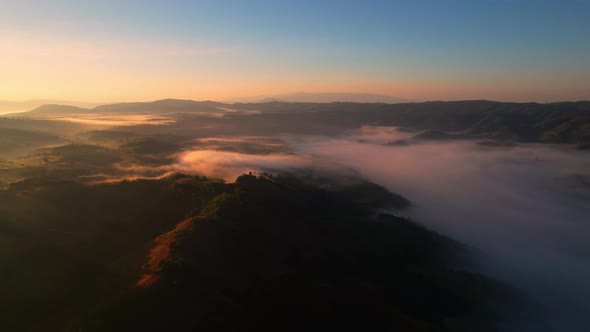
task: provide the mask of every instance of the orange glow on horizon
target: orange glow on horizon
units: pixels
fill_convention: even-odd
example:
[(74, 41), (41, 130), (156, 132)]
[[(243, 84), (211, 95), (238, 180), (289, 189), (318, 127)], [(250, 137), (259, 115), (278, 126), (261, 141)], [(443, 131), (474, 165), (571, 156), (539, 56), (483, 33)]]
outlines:
[[(512, 75), (489, 73), (475, 80), (458, 72), (451, 76), (426, 72), (413, 68), (402, 68), (394, 75), (395, 68), (384, 68), (393, 72), (375, 77), (377, 73), (357, 72), (352, 69), (345, 71), (304, 70), (281, 63), (266, 64), (245, 50), (204, 47), (188, 47), (170, 42), (130, 43), (106, 41), (84, 41), (53, 37), (42, 37), (0, 30), (0, 37), (5, 42), (0, 45), (3, 60), (0, 64), (0, 100), (57, 99), (104, 103), (127, 101), (147, 101), (168, 98), (221, 101), (232, 98), (267, 96), (298, 92), (339, 93), (371, 93), (419, 101), (430, 100), (487, 99), (506, 101), (545, 101), (590, 99), (590, 92), (584, 88), (585, 77), (559, 79), (559, 75), (553, 75), (551, 80), (540, 80), (538, 76), (525, 72)], [(254, 62), (250, 66), (246, 60)]]

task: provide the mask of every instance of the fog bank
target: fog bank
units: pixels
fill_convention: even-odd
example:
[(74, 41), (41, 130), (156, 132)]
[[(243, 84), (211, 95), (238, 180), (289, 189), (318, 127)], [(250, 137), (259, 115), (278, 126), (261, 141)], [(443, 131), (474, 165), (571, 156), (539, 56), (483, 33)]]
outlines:
[(230, 179), (246, 171), (272, 171), (301, 168), (315, 168), (336, 173), (352, 169), (367, 179), (382, 185), (409, 198), (415, 205), (403, 213), (420, 223), (480, 250), (484, 253), (479, 268), (487, 274), (506, 281), (532, 295), (549, 310), (551, 322), (557, 330), (579, 331), (585, 329), (585, 319), (590, 313), (590, 216), (590, 153), (573, 150), (570, 146), (523, 144), (513, 147), (500, 147), (480, 145), (473, 141), (431, 142), (410, 142), (408, 146), (386, 145), (390, 142), (409, 138), (413, 134), (395, 131), (391, 128), (366, 127), (340, 138), (289, 136), (281, 138), (294, 154), (275, 153), (258, 155), (206, 150), (187, 152), (173, 169)]
[(488, 274), (507, 281), (537, 298), (550, 311), (553, 326), (560, 330), (578, 331), (585, 329), (585, 319), (590, 313), (590, 242), (590, 154), (572, 150), (568, 146), (522, 145), (512, 148), (482, 147), (470, 141), (425, 143), (396, 147), (361, 143), (345, 138), (316, 141), (303, 139), (291, 141), (296, 151), (353, 167), (370, 180), (403, 194), (415, 203), (414, 207), (407, 212), (408, 216), (425, 225), (481, 250), (489, 257), (481, 261), (481, 268)]

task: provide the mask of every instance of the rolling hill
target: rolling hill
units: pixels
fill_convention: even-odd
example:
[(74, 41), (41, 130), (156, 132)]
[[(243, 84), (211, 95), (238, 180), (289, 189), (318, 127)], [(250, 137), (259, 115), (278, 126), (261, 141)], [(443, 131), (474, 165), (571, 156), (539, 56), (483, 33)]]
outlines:
[(27, 150), (58, 143), (64, 141), (57, 137), (49, 134), (39, 132), (29, 131), (11, 128), (0, 128), (0, 154), (4, 154), (4, 156), (13, 153)]
[[(89, 112), (106, 115), (113, 114), (129, 115), (134, 114), (166, 114), (177, 117), (177, 122), (168, 126), (164, 126), (167, 130), (188, 131), (191, 124), (208, 124), (207, 129), (215, 128), (221, 131), (228, 130), (253, 135), (260, 132), (311, 133), (335, 133), (365, 125), (398, 126), (419, 130), (429, 130), (458, 133), (477, 138), (481, 137), (529, 142), (558, 143), (574, 143), (582, 146), (590, 142), (590, 102), (569, 102), (542, 104), (536, 103), (510, 103), (479, 100), (466, 101), (385, 104), (387, 103), (293, 103), (281, 102), (225, 104), (211, 101), (197, 101), (168, 99), (151, 102), (103, 105), (89, 110), (67, 106), (46, 105), (18, 116), (33, 116), (55, 114), (84, 114)], [(203, 118), (214, 114), (219, 118)]]
[(357, 93), (314, 93), (298, 92), (298, 93), (274, 95), (272, 96), (241, 98), (235, 98), (227, 100), (228, 103), (261, 103), (277, 101), (280, 102), (307, 103), (324, 103), (343, 102), (366, 103), (384, 103), (393, 104), (397, 103), (408, 102), (409, 100), (384, 95)]

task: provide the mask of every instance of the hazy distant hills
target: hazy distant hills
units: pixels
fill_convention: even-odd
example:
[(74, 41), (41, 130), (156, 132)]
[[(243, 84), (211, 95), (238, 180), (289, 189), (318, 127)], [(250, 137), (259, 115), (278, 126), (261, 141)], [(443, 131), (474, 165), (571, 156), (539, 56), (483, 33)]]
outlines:
[(166, 99), (150, 102), (120, 103), (100, 106), (93, 109), (94, 112), (99, 113), (121, 113), (130, 114), (141, 113), (145, 114), (152, 113), (177, 113), (204, 112), (213, 111), (218, 112), (220, 107), (230, 106), (229, 105), (212, 101), (199, 101), (172, 99)]
[(254, 103), (277, 102), (291, 102), (314, 103), (350, 102), (361, 103), (386, 103), (391, 104), (405, 102), (409, 102), (410, 100), (383, 95), (356, 93), (313, 93), (299, 92), (297, 93), (276, 95), (272, 96), (267, 96), (244, 98), (235, 98), (227, 100), (225, 102), (234, 103)]
[(160, 100), (153, 102), (115, 103), (102, 105), (98, 103), (59, 100), (39, 99), (23, 101), (14, 101), (0, 100), (0, 114), (4, 114), (26, 112), (37, 109), (36, 112), (41, 112), (48, 113), (48, 106), (51, 106), (53, 112), (58, 111), (62, 114), (68, 114), (67, 110), (60, 110), (55, 106), (64, 105), (73, 106), (85, 109), (95, 109), (99, 111), (130, 112), (136, 111), (141, 108), (142, 112), (161, 111), (163, 107), (167, 109), (174, 109), (185, 112), (189, 109), (197, 109), (201, 111), (203, 107), (211, 106), (216, 107), (229, 104), (238, 103), (292, 102), (313, 103), (347, 102), (364, 103), (394, 103), (409, 102), (410, 100), (383, 95), (355, 93), (312, 93), (301, 92), (297, 93), (268, 96), (237, 98), (228, 99), (221, 103), (209, 101), (200, 101), (169, 99)]
[(445, 132), (458, 132), (471, 137), (487, 137), (528, 142), (565, 143), (587, 144), (590, 140), (590, 101), (541, 104), (537, 103), (515, 103), (474, 100), (466, 101), (382, 104), (332, 103), (327, 104), (295, 103), (238, 104), (233, 107), (240, 109), (255, 109), (265, 113), (269, 123), (277, 126), (277, 122), (284, 122), (286, 127), (313, 127), (317, 128), (336, 127), (352, 129), (364, 125), (398, 126), (420, 130), (433, 130)]
[(67, 105), (47, 104), (48, 105), (43, 105), (36, 108), (26, 113), (35, 115), (50, 114), (81, 114), (90, 112), (90, 109), (86, 108), (79, 107)]
[(98, 106), (99, 104), (95, 103), (81, 102), (70, 101), (56, 100), (52, 100), (36, 99), (38, 100), (16, 101), (10, 101), (0, 100), (0, 114), (14, 113), (21, 112), (26, 112), (41, 106), (46, 105), (70, 105), (80, 107), (89, 108)]
[(55, 115), (78, 114), (154, 114), (177, 113), (208, 112), (213, 111), (218, 112), (220, 107), (229, 106), (229, 105), (211, 101), (198, 101), (169, 99), (150, 102), (142, 102), (120, 103), (102, 105), (91, 108), (86, 108), (68, 105), (58, 104), (50, 104), (42, 105), (26, 112), (9, 115), (16, 116), (30, 117)]
[[(183, 122), (170, 125), (166, 129), (178, 131), (192, 130), (206, 123), (209, 127), (229, 133), (239, 132), (250, 135), (269, 133), (329, 134), (366, 125), (399, 126), (420, 130), (434, 130), (444, 132), (460, 132), (467, 137), (484, 137), (529, 142), (564, 143), (574, 143), (584, 145), (590, 143), (590, 102), (567, 102), (543, 104), (535, 103), (513, 103), (478, 100), (468, 101), (405, 103), (390, 104), (386, 103), (361, 103), (341, 102), (331, 103), (311, 102), (301, 103), (279, 102), (225, 104), (220, 102), (167, 99), (152, 102), (122, 103), (99, 106), (91, 109), (57, 105), (45, 105), (28, 112), (17, 114), (23, 118), (42, 118), (57, 115), (87, 114), (88, 113), (110, 115), (115, 114), (126, 115), (141, 114), (174, 116), (183, 114)], [(201, 117), (192, 125), (188, 117)], [(212, 114), (218, 119), (204, 119)]]

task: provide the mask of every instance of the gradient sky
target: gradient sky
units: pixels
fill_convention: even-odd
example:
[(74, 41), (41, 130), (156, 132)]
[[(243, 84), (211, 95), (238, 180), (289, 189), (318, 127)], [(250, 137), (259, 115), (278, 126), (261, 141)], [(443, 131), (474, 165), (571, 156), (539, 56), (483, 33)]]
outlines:
[(294, 92), (357, 92), (382, 94), (417, 100), (487, 99), (517, 101), (590, 100), (590, 1), (528, 1), (522, 0), (472, 1), (323, 1), (319, 0), (277, 1), (172, 1), (0, 0), (0, 99), (21, 100), (37, 98), (108, 102), (169, 98), (212, 99), (269, 95)]

